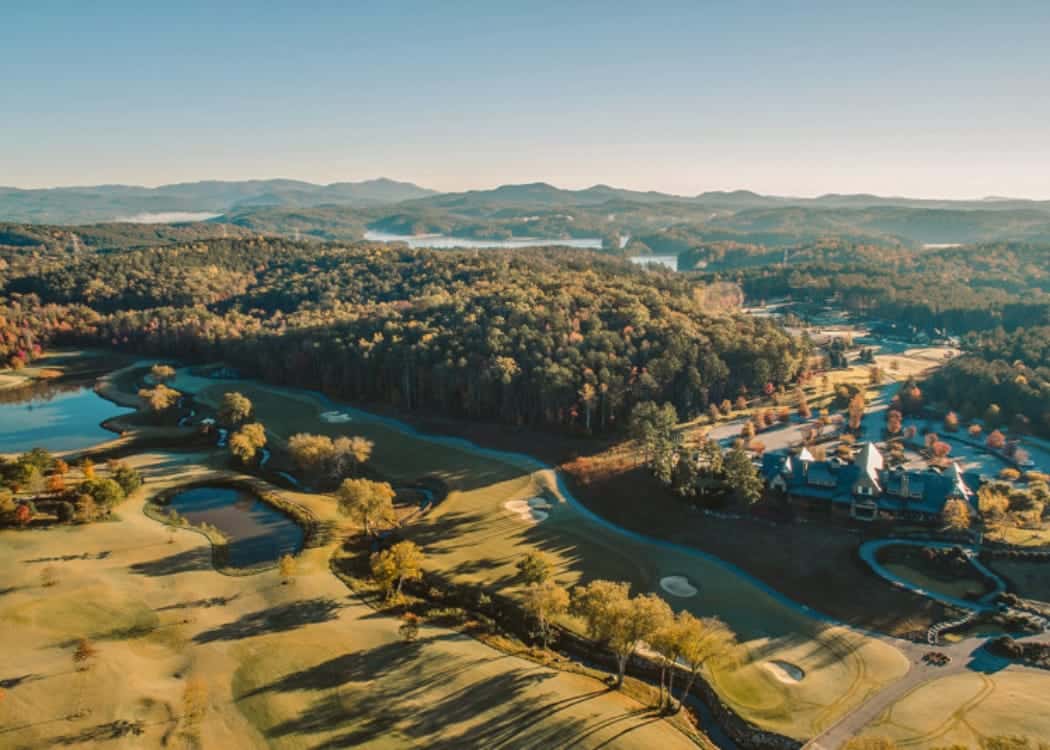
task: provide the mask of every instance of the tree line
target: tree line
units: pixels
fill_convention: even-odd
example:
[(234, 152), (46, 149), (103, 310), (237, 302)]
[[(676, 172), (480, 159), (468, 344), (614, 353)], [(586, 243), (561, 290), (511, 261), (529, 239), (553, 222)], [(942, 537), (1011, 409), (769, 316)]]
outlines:
[(104, 344), (137, 352), (200, 361), (222, 359), (246, 373), (272, 382), (316, 389), (340, 398), (484, 419), (594, 433), (616, 431), (639, 401), (670, 403), (681, 419), (699, 415), (715, 402), (769, 385), (790, 383), (802, 369), (809, 347), (772, 322), (728, 312), (697, 283), (681, 277), (648, 274), (592, 253), (543, 250), (509, 253), (441, 252), (369, 245), (339, 248), (257, 239), (95, 255), (29, 272), (8, 281), (5, 293), (69, 311), (69, 320), (47, 330), (49, 337), (71, 344)]

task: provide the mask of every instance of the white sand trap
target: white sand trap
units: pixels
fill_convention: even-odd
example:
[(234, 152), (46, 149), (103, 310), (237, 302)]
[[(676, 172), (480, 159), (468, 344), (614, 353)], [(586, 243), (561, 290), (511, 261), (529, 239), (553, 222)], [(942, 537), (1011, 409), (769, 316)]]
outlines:
[(767, 669), (780, 682), (792, 684), (800, 682), (804, 679), (805, 673), (803, 669), (791, 663), (780, 660), (770, 660), (763, 663), (763, 667)]
[(690, 583), (689, 579), (683, 576), (670, 576), (661, 578), (660, 583), (661, 588), (670, 595), (681, 598), (689, 598), (697, 595), (698, 589)]
[(319, 415), (321, 420), (327, 423), (345, 423), (349, 422), (353, 419), (350, 415), (343, 412), (335, 411), (326, 411)]
[[(504, 508), (521, 521), (527, 523), (536, 523), (544, 521), (549, 517), (549, 513), (532, 503), (540, 498), (534, 498), (530, 500), (512, 500), (505, 503)], [(543, 500), (543, 507), (547, 508), (551, 507)]]

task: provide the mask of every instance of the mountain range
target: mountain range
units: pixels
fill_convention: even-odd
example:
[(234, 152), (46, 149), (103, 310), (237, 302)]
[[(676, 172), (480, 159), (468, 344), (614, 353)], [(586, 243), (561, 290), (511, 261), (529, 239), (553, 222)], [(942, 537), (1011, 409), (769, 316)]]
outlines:
[[(18, 225), (82, 225), (124, 222), (185, 225), (203, 220), (230, 227), (209, 229), (199, 224), (188, 236), (231, 236), (243, 232), (332, 241), (360, 240), (370, 229), (395, 234), (444, 234), (486, 240), (528, 236), (552, 240), (601, 237), (608, 249), (626, 248), (627, 252), (684, 252), (719, 241), (775, 247), (795, 245), (831, 237), (875, 244), (913, 245), (1009, 240), (1050, 241), (1050, 201), (995, 197), (972, 200), (923, 199), (856, 194), (829, 194), (813, 198), (769, 196), (746, 190), (712, 191), (690, 196), (597, 185), (575, 191), (542, 182), (506, 185), (490, 189), (442, 193), (413, 184), (384, 179), (322, 185), (288, 179), (180, 183), (151, 188), (117, 185), (39, 189), (0, 188), (0, 221)], [(35, 232), (8, 227), (9, 246), (36, 242)], [(126, 242), (150, 237), (122, 230)], [(182, 230), (163, 234), (173, 240), (188, 234)]]

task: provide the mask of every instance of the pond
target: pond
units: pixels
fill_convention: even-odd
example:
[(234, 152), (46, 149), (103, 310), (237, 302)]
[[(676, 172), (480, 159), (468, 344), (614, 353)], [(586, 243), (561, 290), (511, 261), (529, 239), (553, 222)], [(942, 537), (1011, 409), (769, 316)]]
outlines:
[(268, 504), (249, 491), (234, 488), (217, 486), (188, 489), (172, 496), (164, 506), (165, 510), (174, 510), (193, 525), (207, 523), (219, 529), (228, 537), (226, 564), (231, 567), (248, 568), (275, 562), (284, 554), (294, 554), (301, 550), (304, 542), (304, 531), (292, 518)]
[(20, 453), (35, 447), (42, 447), (55, 452), (82, 449), (115, 438), (116, 434), (101, 427), (100, 422), (134, 410), (121, 407), (101, 397), (87, 386), (63, 390), (48, 388), (4, 394), (0, 406), (0, 453)]

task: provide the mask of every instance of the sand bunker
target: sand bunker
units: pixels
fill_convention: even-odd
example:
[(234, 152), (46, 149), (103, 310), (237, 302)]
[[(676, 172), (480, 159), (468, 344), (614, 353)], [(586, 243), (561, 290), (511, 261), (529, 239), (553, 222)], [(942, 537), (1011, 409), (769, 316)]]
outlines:
[(327, 411), (320, 414), (320, 419), (327, 423), (344, 423), (349, 422), (353, 419), (349, 414), (337, 411)]
[(521, 521), (528, 523), (537, 523), (545, 520), (549, 517), (550, 503), (541, 497), (536, 497), (526, 500), (512, 500), (505, 503), (504, 508), (515, 516)]
[(770, 660), (763, 663), (763, 667), (767, 669), (778, 681), (791, 684), (800, 682), (804, 679), (805, 673), (803, 669), (791, 663), (780, 660)]
[(698, 589), (690, 583), (689, 579), (683, 576), (669, 576), (660, 579), (660, 586), (664, 591), (673, 596), (683, 598), (689, 598), (697, 595)]

